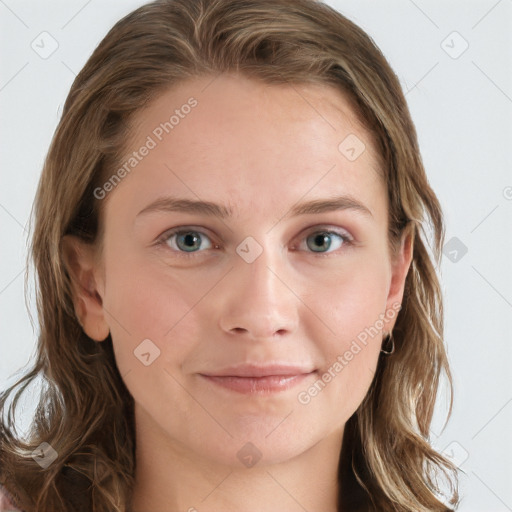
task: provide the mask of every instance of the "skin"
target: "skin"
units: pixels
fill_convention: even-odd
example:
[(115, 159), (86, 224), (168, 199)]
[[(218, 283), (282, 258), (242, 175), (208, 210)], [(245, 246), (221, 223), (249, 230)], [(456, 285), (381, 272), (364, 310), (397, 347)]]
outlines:
[[(102, 254), (70, 236), (65, 241), (66, 262), (76, 279), (75, 308), (85, 332), (99, 343), (111, 334), (119, 370), (135, 402), (137, 458), (136, 483), (133, 492), (133, 511), (241, 511), (257, 512), (318, 510), (337, 511), (337, 468), (345, 423), (360, 405), (374, 377), (384, 333), (391, 332), (397, 315), (384, 316), (401, 302), (412, 253), (410, 237), (404, 238), (395, 259), (389, 253), (387, 234), (388, 210), (386, 186), (379, 174), (372, 142), (342, 94), (326, 85), (268, 85), (235, 74), (189, 80), (162, 94), (137, 115), (128, 155), (142, 146), (154, 129), (193, 95), (199, 103), (105, 198), (105, 234)], [(197, 374), (245, 363), (287, 362), (309, 365), (317, 371), (293, 388), (270, 394), (240, 394), (210, 383)], [(189, 199), (211, 201), (233, 209), (233, 217), (221, 219), (203, 214), (162, 211), (136, 215), (157, 198), (170, 194)], [(306, 404), (298, 400), (299, 393), (311, 387), (345, 353), (360, 333), (382, 318), (381, 330)], [(349, 195), (371, 210), (368, 216), (353, 208), (291, 217), (290, 210), (298, 202), (329, 198), (335, 195)], [(194, 253), (186, 253), (175, 235), (157, 246), (155, 242), (175, 226), (200, 232)], [(355, 134), (367, 148), (352, 162), (337, 148), (348, 134)], [(146, 367), (133, 353), (144, 339), (150, 339), (161, 354)], [(235, 250), (250, 235), (263, 251), (249, 264)], [(314, 236), (323, 230), (335, 230), (352, 238), (350, 245), (334, 233), (325, 245)], [(242, 453), (262, 457), (249, 468), (236, 455), (249, 442)]]

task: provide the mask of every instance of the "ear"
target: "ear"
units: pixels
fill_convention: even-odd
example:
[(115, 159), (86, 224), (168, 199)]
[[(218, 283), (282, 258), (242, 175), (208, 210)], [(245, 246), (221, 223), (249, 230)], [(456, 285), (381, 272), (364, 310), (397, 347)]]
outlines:
[(404, 292), (406, 278), (412, 261), (414, 242), (414, 236), (415, 232), (413, 223), (410, 221), (403, 231), (399, 249), (392, 261), (392, 270), (391, 281), (386, 304), (386, 310), (396, 311), (392, 318), (389, 319), (386, 325), (386, 331), (391, 332), (395, 324), (398, 311), (399, 311), (398, 305), (402, 303)]
[(75, 312), (80, 323), (86, 334), (95, 341), (103, 341), (109, 336), (109, 328), (104, 313), (102, 296), (103, 284), (98, 278), (100, 274), (95, 257), (94, 246), (73, 235), (65, 235), (62, 239), (61, 248), (65, 266), (70, 277), (72, 288), (72, 294)]

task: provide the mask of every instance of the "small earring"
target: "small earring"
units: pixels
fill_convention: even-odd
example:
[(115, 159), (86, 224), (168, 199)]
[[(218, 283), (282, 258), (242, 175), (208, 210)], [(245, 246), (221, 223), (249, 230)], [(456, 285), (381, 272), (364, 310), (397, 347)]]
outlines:
[[(385, 345), (387, 349), (387, 350), (382, 349), (381, 347), (381, 352), (386, 355), (390, 355), (394, 353), (395, 349), (395, 346), (394, 339), (391, 332), (386, 335), (383, 341), (383, 346)], [(391, 343), (390, 348), (388, 348), (389, 344), (390, 343)]]

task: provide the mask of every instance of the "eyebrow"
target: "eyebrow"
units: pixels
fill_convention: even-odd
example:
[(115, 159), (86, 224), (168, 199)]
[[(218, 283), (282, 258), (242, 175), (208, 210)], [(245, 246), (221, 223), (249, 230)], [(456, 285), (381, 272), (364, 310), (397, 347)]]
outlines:
[[(153, 212), (178, 212), (207, 215), (223, 219), (228, 218), (233, 216), (233, 210), (227, 206), (208, 201), (194, 200), (169, 196), (159, 198), (141, 210), (136, 217)], [(295, 216), (313, 214), (317, 214), (341, 210), (353, 210), (366, 216), (373, 217), (373, 215), (368, 207), (351, 196), (344, 195), (330, 198), (313, 200), (296, 204), (291, 208), (288, 215)]]

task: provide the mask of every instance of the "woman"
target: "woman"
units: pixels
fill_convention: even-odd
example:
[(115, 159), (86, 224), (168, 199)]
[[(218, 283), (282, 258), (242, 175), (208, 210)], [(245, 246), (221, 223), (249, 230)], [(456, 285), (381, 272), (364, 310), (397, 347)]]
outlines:
[[(151, 511), (199, 510), (448, 511), (458, 504), (455, 466), (429, 445), (429, 430), (441, 373), (452, 379), (443, 342), (442, 298), (436, 270), (444, 237), (443, 213), (424, 173), (415, 130), (398, 80), (380, 51), (363, 31), (329, 6), (308, 0), (163, 0), (144, 5), (118, 22), (99, 45), (74, 82), (46, 160), (35, 202), (35, 221), (31, 252), (39, 279), (38, 308), (41, 328), (36, 365), (20, 382), (0, 395), (2, 410), (39, 375), (46, 381), (29, 441), (18, 440), (9, 422), (1, 423), (1, 478), (13, 501), (23, 510)], [(425, 222), (433, 228), (432, 256), (426, 249)], [(440, 477), (451, 485), (447, 492)]]

